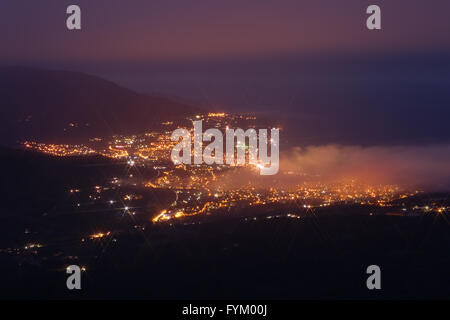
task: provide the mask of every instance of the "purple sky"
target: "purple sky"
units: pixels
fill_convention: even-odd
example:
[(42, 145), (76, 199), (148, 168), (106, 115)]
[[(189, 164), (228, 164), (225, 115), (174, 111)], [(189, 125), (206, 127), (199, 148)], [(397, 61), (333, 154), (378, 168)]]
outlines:
[[(203, 58), (254, 57), (285, 54), (352, 52), (380, 52), (442, 51), (450, 48), (450, 0), (399, 0), (391, 1), (341, 0), (230, 0), (222, 1), (200, 0), (135, 0), (131, 1), (115, 0), (87, 0), (65, 1), (43, 0), (38, 1), (20, 0), (1, 0), (0, 5), (0, 37), (2, 44), (0, 58), (2, 62), (90, 61), (130, 61)], [(382, 32), (369, 32), (365, 27), (365, 10), (369, 4), (378, 4), (382, 9)], [(65, 29), (65, 9), (70, 4), (78, 4), (82, 10), (82, 31), (72, 32)]]

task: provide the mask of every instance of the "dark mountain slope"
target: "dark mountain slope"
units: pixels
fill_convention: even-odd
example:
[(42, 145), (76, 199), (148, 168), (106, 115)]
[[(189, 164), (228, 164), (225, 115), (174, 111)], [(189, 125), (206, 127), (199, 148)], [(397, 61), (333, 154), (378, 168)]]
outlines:
[(34, 139), (65, 142), (93, 136), (100, 136), (119, 133), (132, 133), (150, 129), (154, 125), (167, 118), (178, 118), (199, 112), (196, 108), (164, 97), (147, 95), (137, 93), (100, 78), (81, 73), (61, 71), (53, 71), (19, 67), (0, 67), (0, 116), (2, 120), (0, 142), (4, 144), (10, 144), (20, 139)]

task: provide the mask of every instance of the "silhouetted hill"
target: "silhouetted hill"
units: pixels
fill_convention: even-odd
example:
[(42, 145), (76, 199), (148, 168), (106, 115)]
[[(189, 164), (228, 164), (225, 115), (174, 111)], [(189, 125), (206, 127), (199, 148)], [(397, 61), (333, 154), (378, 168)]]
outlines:
[(4, 171), (0, 186), (0, 191), (3, 199), (6, 203), (0, 211), (0, 218), (14, 216), (18, 219), (22, 216), (40, 215), (62, 201), (67, 199), (67, 190), (74, 186), (94, 185), (104, 182), (110, 175), (119, 173), (123, 171), (123, 165), (118, 161), (97, 156), (61, 158), (26, 150), (16, 150), (0, 147), (0, 163), (3, 167), (8, 169)]
[(200, 111), (190, 105), (159, 96), (140, 94), (121, 87), (109, 81), (82, 73), (61, 71), (54, 71), (20, 67), (0, 67), (0, 113), (2, 121), (0, 132), (1, 143), (10, 144), (19, 139), (34, 139), (53, 141), (70, 141), (82, 138), (120, 133), (132, 133), (149, 129), (163, 119), (183, 117)]

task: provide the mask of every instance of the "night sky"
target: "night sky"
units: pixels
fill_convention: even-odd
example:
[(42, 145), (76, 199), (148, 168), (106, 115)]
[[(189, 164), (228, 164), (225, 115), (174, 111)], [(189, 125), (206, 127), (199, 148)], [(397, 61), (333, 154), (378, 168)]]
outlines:
[[(426, 1), (418, 0), (377, 1), (381, 7), (383, 32), (369, 32), (365, 27), (365, 8), (374, 1), (348, 0), (343, 1), (323, 0), (285, 0), (279, 1), (249, 0), (207, 1), (203, 0), (191, 1), (180, 0), (160, 1), (135, 0), (126, 2), (119, 0), (79, 1), (3, 1), (0, 5), (2, 27), (0, 33), (3, 44), (0, 56), (3, 61), (76, 61), (80, 62), (129, 61), (159, 61), (169, 59), (193, 59), (243, 57), (262, 57), (281, 54), (379, 52), (439, 51), (450, 48), (450, 41), (448, 36), (450, 3), (445, 0)], [(68, 32), (65, 28), (65, 7), (76, 3), (81, 7), (83, 16), (82, 32)]]
[[(25, 65), (56, 69), (81, 71), (101, 76), (138, 91), (182, 97), (219, 110), (270, 112), (295, 124), (299, 144), (320, 144), (329, 143), (371, 145), (398, 145), (448, 143), (450, 139), (448, 125), (450, 98), (450, 2), (446, 0), (427, 1), (423, 0), (373, 1), (350, 0), (264, 1), (243, 0), (213, 1), (196, 0), (142, 1), (99, 0), (95, 1), (17, 1), (1, 1), (0, 38), (2, 45), (0, 60), (2, 64)], [(382, 31), (368, 31), (365, 26), (367, 5), (377, 3), (382, 8)], [(65, 26), (66, 9), (69, 4), (78, 4), (82, 11), (82, 31), (68, 31)]]

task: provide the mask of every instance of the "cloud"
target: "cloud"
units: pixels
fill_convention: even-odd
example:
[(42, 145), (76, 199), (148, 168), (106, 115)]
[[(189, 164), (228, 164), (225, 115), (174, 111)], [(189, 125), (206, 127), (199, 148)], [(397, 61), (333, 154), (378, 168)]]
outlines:
[(311, 146), (304, 148), (295, 148), (289, 151), (286, 157), (281, 158), (281, 167), (285, 170), (290, 170), (315, 176), (324, 180), (336, 180), (348, 178), (356, 178), (367, 183), (396, 184), (408, 186), (418, 186), (436, 189), (450, 187), (450, 145), (428, 146), (369, 147), (326, 145), (324, 146)]
[(327, 183), (355, 179), (362, 183), (374, 185), (379, 184), (392, 184), (407, 188), (419, 188), (430, 191), (439, 190), (450, 190), (450, 145), (415, 146), (375, 147), (345, 146), (337, 145), (323, 145), (321, 146), (309, 146), (304, 148), (296, 147), (280, 154), (280, 173), (274, 176), (261, 176), (254, 170), (250, 170), (244, 173), (236, 171), (231, 172), (222, 179), (220, 184), (224, 187), (234, 188), (246, 185), (250, 180), (256, 187), (264, 187), (281, 185), (288, 187), (307, 181), (315, 181)]

